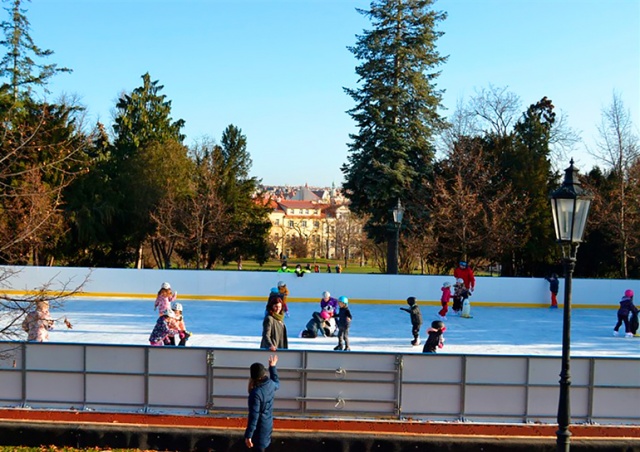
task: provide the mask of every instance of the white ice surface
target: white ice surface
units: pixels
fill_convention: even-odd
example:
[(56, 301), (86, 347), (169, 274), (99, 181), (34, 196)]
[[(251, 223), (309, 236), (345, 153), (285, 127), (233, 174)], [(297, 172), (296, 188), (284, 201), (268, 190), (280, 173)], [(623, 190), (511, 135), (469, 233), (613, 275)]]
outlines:
[[(472, 307), (473, 318), (467, 319), (449, 315), (446, 322), (445, 347), (439, 353), (561, 356), (562, 326), (563, 309), (479, 307)], [(52, 313), (56, 319), (68, 317), (74, 327), (68, 331), (60, 321), (50, 335), (50, 342), (148, 345), (148, 338), (158, 316), (153, 309), (153, 300), (95, 299), (84, 300), (73, 299), (66, 302), (63, 308)], [(232, 348), (259, 348), (265, 302), (229, 302), (192, 301), (181, 299), (187, 329), (193, 333), (189, 346)], [(413, 347), (409, 344), (412, 338), (409, 314), (398, 309), (407, 305), (374, 304), (362, 305), (351, 303), (353, 319), (350, 331), (350, 344), (353, 351), (420, 353), (423, 346)], [(616, 311), (612, 309), (573, 309), (571, 315), (571, 356), (605, 356), (640, 357), (640, 338), (613, 337), (612, 333), (616, 320)], [(290, 350), (332, 350), (337, 343), (337, 338), (303, 339), (297, 335), (304, 328), (313, 311), (318, 309), (320, 303), (289, 303), (290, 317), (286, 318)], [(424, 321), (420, 340), (424, 340), (425, 330), (435, 318), (439, 307), (420, 305)]]

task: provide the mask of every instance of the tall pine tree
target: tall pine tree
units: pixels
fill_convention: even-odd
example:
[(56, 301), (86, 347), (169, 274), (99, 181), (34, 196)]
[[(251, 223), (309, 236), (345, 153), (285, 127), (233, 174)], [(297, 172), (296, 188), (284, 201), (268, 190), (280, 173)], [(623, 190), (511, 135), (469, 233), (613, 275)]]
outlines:
[(182, 143), (185, 137), (181, 132), (184, 122), (180, 119), (174, 121), (171, 117), (171, 104), (161, 92), (163, 88), (146, 73), (142, 77), (144, 83), (129, 94), (122, 95), (116, 106), (116, 115), (114, 129), (115, 137), (110, 161), (108, 165), (109, 184), (116, 196), (115, 215), (110, 230), (114, 231), (112, 251), (119, 256), (128, 256), (127, 261), (135, 257), (132, 253), (136, 252), (137, 266), (141, 265), (142, 247), (144, 243), (155, 230), (156, 225), (151, 216), (169, 189), (180, 191), (180, 185), (188, 182), (186, 175), (190, 170), (191, 163), (187, 154), (187, 149)]
[(431, 139), (445, 124), (438, 112), (442, 92), (436, 89), (435, 80), (439, 74), (436, 68), (447, 60), (436, 51), (436, 41), (443, 33), (436, 31), (436, 24), (446, 18), (446, 13), (432, 11), (433, 0), (373, 0), (369, 11), (357, 10), (371, 19), (373, 28), (358, 36), (356, 45), (349, 49), (360, 62), (355, 71), (360, 76), (358, 89), (344, 88), (355, 102), (355, 107), (348, 112), (357, 124), (358, 132), (351, 135), (348, 162), (341, 167), (345, 177), (344, 188), (351, 202), (351, 209), (358, 214), (370, 216), (366, 228), (369, 237), (380, 243), (387, 239), (392, 221), (391, 210), (400, 198), (407, 209), (406, 218), (421, 214), (420, 199), (426, 195), (418, 192), (431, 173), (434, 151)]
[(67, 68), (58, 68), (56, 64), (40, 64), (34, 58), (45, 58), (53, 54), (52, 50), (39, 48), (34, 42), (29, 33), (30, 27), (29, 21), (25, 14), (26, 10), (22, 8), (23, 0), (12, 0), (10, 7), (4, 8), (9, 14), (11, 19), (0, 23), (5, 38), (0, 41), (0, 45), (7, 47), (7, 52), (0, 62), (0, 76), (9, 80), (1, 86), (2, 91), (10, 91), (14, 100), (18, 100), (20, 93), (30, 93), (34, 86), (41, 87), (47, 92), (46, 85), (48, 79), (59, 72), (72, 72)]

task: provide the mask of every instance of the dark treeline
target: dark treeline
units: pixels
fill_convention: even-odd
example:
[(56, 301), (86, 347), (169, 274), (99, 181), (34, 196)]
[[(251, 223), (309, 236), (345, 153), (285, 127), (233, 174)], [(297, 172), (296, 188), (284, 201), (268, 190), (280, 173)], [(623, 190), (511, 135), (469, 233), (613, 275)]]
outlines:
[[(259, 201), (259, 180), (249, 175), (252, 163), (242, 129), (230, 124), (217, 140), (207, 138), (189, 147), (184, 144), (183, 120), (172, 118), (171, 103), (162, 92), (163, 86), (144, 73), (141, 86), (121, 95), (116, 104), (113, 124), (84, 124), (84, 111), (73, 98), (46, 101), (48, 79), (71, 70), (37, 62), (53, 54), (32, 42), (23, 0), (11, 0), (3, 26), (5, 56), (0, 62), (0, 147), (0, 262), (4, 264), (214, 268), (216, 264), (249, 259), (265, 262), (270, 256), (268, 207)], [(363, 220), (372, 248), (383, 249), (393, 232), (391, 210), (400, 198), (406, 210), (400, 234), (400, 271), (446, 272), (462, 257), (478, 268), (496, 268), (505, 276), (541, 276), (554, 271), (560, 273), (560, 248), (555, 244), (548, 196), (558, 185), (570, 151), (579, 141), (544, 93), (524, 109), (515, 93), (493, 86), (480, 91), (465, 105), (460, 105), (449, 118), (441, 117), (441, 93), (434, 84), (445, 57), (438, 54), (436, 23), (446, 19), (446, 13), (433, 11), (431, 0), (376, 0), (365, 13), (372, 20), (372, 29), (358, 37), (352, 51), (359, 64), (356, 69), (362, 84), (344, 90), (355, 100), (350, 114), (359, 128), (349, 142), (349, 155), (342, 169), (351, 210)], [(585, 239), (579, 250), (576, 276), (640, 278), (640, 166), (637, 137), (620, 97), (614, 93), (612, 105), (603, 112), (597, 149), (591, 150), (601, 165), (588, 171), (581, 167), (584, 183), (595, 195)]]

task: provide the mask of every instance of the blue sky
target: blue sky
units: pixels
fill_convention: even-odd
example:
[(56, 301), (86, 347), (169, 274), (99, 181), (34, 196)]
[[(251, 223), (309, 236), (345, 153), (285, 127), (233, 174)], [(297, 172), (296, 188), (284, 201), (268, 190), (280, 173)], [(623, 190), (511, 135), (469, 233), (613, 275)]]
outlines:
[[(55, 98), (62, 93), (75, 94), (87, 108), (90, 124), (99, 119), (110, 128), (114, 106), (119, 93), (139, 87), (145, 71), (164, 86), (163, 92), (172, 103), (173, 117), (186, 120), (187, 145), (207, 135), (219, 141), (223, 129), (232, 123), (243, 130), (253, 162), (252, 174), (267, 184), (325, 186), (342, 183), (341, 165), (346, 162), (348, 135), (357, 129), (345, 111), (354, 106), (342, 87), (356, 87), (356, 61), (346, 47), (355, 44), (355, 36), (371, 25), (354, 8), (367, 8), (370, 1), (356, 0), (35, 0), (25, 5), (36, 45), (56, 52), (48, 60), (75, 72), (56, 76), (48, 87)], [(584, 150), (585, 145), (593, 147), (602, 108), (608, 106), (616, 90), (632, 115), (637, 130), (640, 113), (640, 1), (634, 0), (439, 0), (434, 6), (450, 15), (438, 28), (446, 33), (438, 42), (439, 52), (450, 57), (436, 83), (446, 91), (443, 100), (447, 115), (481, 88), (506, 87), (522, 99), (522, 109), (546, 95), (567, 118), (569, 126), (582, 134), (583, 142), (571, 154), (584, 172), (596, 163)]]

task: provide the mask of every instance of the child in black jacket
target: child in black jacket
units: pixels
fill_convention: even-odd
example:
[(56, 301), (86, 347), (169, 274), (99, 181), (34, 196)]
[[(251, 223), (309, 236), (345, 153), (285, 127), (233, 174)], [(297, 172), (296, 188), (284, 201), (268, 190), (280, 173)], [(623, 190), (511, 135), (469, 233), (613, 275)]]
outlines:
[(445, 324), (441, 321), (433, 321), (430, 328), (427, 329), (428, 337), (423, 349), (423, 353), (436, 353), (438, 348), (442, 348), (444, 345), (444, 339), (443, 334), (446, 330)]
[(415, 346), (420, 345), (419, 337), (420, 329), (422, 325), (423, 321), (420, 309), (416, 303), (416, 297), (408, 297), (407, 302), (409, 308), (401, 308), (399, 309), (409, 313), (411, 318), (412, 330), (412, 334), (414, 338), (411, 344)]
[[(614, 328), (613, 336), (618, 336), (618, 332), (621, 325), (624, 323), (625, 329), (625, 337), (633, 337), (637, 330), (637, 326), (638, 308), (634, 305), (633, 300), (634, 294), (632, 290), (628, 288), (625, 292), (620, 302), (620, 306), (617, 315), (618, 320)], [(632, 321), (628, 320), (631, 314)], [(635, 322), (632, 320), (635, 319)]]

